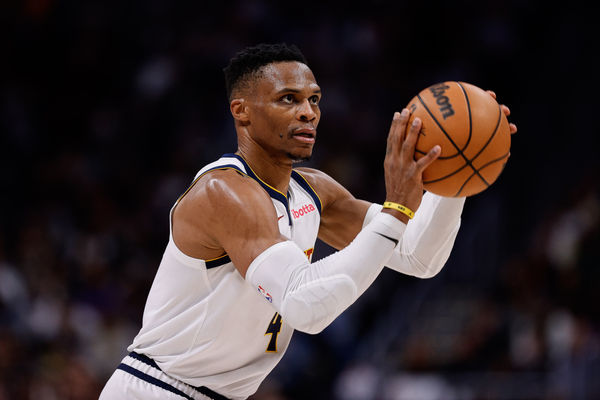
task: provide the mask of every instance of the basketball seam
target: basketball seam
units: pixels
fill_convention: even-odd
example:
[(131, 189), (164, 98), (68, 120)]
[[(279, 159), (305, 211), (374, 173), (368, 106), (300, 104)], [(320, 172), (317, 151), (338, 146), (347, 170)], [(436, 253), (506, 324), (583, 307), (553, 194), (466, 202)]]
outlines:
[(510, 152), (507, 152), (501, 156), (489, 161), (485, 164), (480, 167), (479, 170), (482, 170), (488, 166), (499, 161), (500, 161), (508, 156)]
[[(456, 157), (460, 155), (459, 151), (455, 154), (450, 156), (444, 156), (446, 157), (440, 156), (436, 159), (438, 160), (448, 160)], [(425, 155), (428, 153), (415, 148), (415, 152), (419, 154)]]
[(468, 113), (469, 121), (469, 133), (467, 141), (465, 145), (461, 150), (461, 153), (467, 148), (470, 143), (472, 136), (472, 115), (470, 106), (470, 102), (465, 90), (462, 85), (458, 81), (457, 83), (462, 90), (467, 104)]
[[(448, 134), (429, 109), (423, 100), (420, 95), (417, 95), (418, 100), (423, 106), (427, 112), (439, 128), (462, 157), (467, 165), (469, 165), (475, 173), (479, 175), (482, 180), (489, 186), (489, 185), (481, 175), (479, 174), (477, 169), (473, 166), (470, 160), (465, 156), (463, 152), (456, 144)], [(468, 97), (463, 87), (457, 81), (457, 83), (462, 89), (468, 104), (469, 120), (471, 120), (470, 104), (468, 101)], [(454, 171), (454, 173), (458, 171)]]
[[(508, 152), (503, 155), (502, 156), (490, 161), (479, 168), (478, 171), (483, 169), (488, 166), (504, 159), (508, 156), (510, 152)], [(461, 186), (459, 190), (453, 197), (457, 197), (462, 191), (467, 183), (475, 176), (477, 172), (473, 172), (464, 182), (462, 186)], [(488, 187), (491, 185), (484, 181), (488, 186)], [(480, 177), (479, 173), (477, 173)]]
[(496, 126), (494, 130), (491, 135), (487, 141), (479, 151), (472, 159), (473, 162), (481, 153), (482, 153), (492, 140), (497, 132), (500, 125), (502, 112), (500, 106), (498, 106), (499, 112), (497, 121)]
[(468, 164), (463, 164), (461, 167), (449, 173), (449, 174), (442, 177), (430, 180), (424, 181), (423, 182), (424, 184), (428, 184), (437, 182), (448, 178), (458, 173), (464, 169), (467, 165)]
[[(468, 135), (471, 135), (472, 125), (472, 117), (469, 98), (465, 88), (463, 86), (460, 82), (456, 82), (463, 92), (464, 95), (467, 103), (467, 106), (469, 118), (470, 131), (469, 129), (470, 134)], [(473, 164), (472, 163), (473, 160), (469, 160), (468, 163), (476, 174), (477, 174), (487, 187), (491, 186), (490, 185), (483, 177), (480, 173), (479, 175), (479, 170), (475, 168)], [(466, 148), (468, 146), (465, 146), (465, 150)], [(466, 160), (466, 156), (462, 155), (464, 156)], [(462, 152), (461, 150), (461, 154), (463, 154)]]

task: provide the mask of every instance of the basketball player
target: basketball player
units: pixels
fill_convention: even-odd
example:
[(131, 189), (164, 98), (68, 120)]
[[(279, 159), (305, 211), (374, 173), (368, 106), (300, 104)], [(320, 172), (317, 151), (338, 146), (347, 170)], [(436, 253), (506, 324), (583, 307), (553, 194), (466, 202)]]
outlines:
[[(441, 154), (438, 145), (417, 162), (413, 156), (421, 121), (417, 119), (408, 127), (409, 110), (393, 115), (384, 163), (386, 194), (384, 206), (357, 199), (327, 174), (310, 168), (293, 169), (293, 163), (311, 157), (321, 113), (319, 107), (321, 91), (303, 55), (294, 45), (256, 45), (237, 54), (224, 69), (231, 110), (238, 138), (238, 150), (202, 168), (187, 191), (176, 202), (170, 213), (170, 237), (145, 306), (142, 327), (100, 396), (100, 400), (135, 399), (244, 399), (251, 395), (284, 355), (294, 330), (315, 334), (323, 330), (365, 291), (385, 266), (403, 273), (427, 279), (440, 271), (449, 255), (460, 224), (464, 198), (443, 198), (423, 191), (422, 171)], [(340, 251), (311, 264), (311, 257), (317, 237)]]

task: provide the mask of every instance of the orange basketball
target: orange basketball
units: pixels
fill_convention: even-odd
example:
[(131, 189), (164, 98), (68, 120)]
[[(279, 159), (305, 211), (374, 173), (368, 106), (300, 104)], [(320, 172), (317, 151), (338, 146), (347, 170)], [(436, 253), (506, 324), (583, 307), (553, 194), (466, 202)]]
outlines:
[(489, 93), (473, 85), (462, 82), (443, 82), (431, 86), (423, 90), (411, 100), (407, 107), (412, 112), (410, 122), (417, 116), (423, 121), (422, 128), (416, 147), (415, 159), (422, 157), (436, 144), (441, 145), (441, 155), (423, 173), (424, 186), (426, 190), (446, 197), (464, 197), (480, 193), (496, 181), (508, 159), (511, 141), (509, 124), (499, 105)]

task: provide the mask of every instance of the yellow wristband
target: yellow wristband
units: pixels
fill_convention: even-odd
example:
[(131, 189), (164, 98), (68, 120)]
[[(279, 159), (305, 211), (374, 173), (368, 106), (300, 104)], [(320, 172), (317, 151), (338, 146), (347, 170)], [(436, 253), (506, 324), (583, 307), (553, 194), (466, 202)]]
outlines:
[(388, 201), (383, 203), (383, 208), (387, 208), (392, 209), (399, 211), (407, 216), (411, 219), (414, 217), (414, 212), (408, 208), (400, 204)]

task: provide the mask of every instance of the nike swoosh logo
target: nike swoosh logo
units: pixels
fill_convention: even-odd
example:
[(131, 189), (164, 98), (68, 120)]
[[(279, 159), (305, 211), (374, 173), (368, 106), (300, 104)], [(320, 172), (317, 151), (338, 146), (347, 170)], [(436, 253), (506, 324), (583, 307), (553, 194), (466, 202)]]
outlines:
[(400, 242), (398, 240), (382, 234), (378, 232), (373, 232), (393, 242), (395, 246)]
[(285, 216), (283, 215), (282, 215), (278, 217), (278, 221)]

